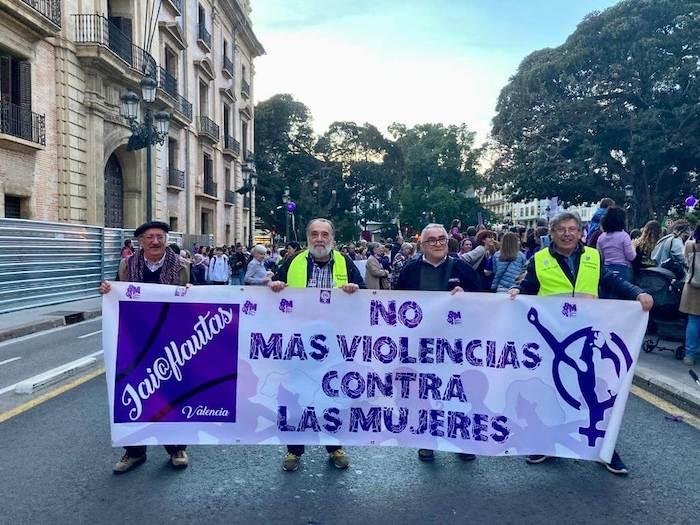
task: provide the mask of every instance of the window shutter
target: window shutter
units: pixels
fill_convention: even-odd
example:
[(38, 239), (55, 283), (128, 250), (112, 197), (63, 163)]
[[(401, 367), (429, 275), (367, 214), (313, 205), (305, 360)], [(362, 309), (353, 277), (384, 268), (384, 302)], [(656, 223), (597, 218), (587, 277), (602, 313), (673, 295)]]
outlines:
[(27, 61), (19, 61), (19, 105), (23, 108), (31, 109), (31, 64)]
[(10, 62), (11, 60), (9, 56), (0, 56), (0, 95), (3, 97), (9, 97), (10, 93), (11, 63)]

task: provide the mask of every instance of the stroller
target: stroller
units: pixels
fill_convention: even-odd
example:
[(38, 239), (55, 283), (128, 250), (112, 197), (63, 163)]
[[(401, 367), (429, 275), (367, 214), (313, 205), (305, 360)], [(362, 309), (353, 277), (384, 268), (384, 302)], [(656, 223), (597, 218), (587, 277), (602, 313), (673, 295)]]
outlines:
[[(669, 270), (658, 267), (650, 267), (641, 270), (636, 284), (652, 296), (654, 300), (654, 306), (651, 311), (649, 324), (647, 332), (648, 338), (644, 341), (642, 349), (648, 353), (656, 349), (662, 351), (666, 350), (674, 352), (675, 358), (679, 360), (683, 359), (685, 351), (684, 345), (687, 316), (678, 311), (684, 283), (680, 280)], [(668, 348), (661, 344), (662, 339), (684, 343), (674, 348)]]

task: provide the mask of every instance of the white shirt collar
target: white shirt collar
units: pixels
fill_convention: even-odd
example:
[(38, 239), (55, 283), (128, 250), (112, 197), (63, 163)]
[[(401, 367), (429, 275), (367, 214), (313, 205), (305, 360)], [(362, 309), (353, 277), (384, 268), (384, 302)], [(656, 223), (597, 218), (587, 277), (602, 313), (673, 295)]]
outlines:
[(435, 264), (429, 261), (425, 258), (425, 256), (424, 254), (422, 258), (423, 262), (424, 262), (431, 265), (432, 266), (437, 268), (438, 267), (446, 261), (448, 256), (445, 256), (439, 263)]
[(152, 263), (147, 259), (145, 259), (145, 263), (150, 272), (154, 272), (156, 271), (163, 266), (165, 257), (166, 257), (166, 254), (164, 253), (163, 257), (158, 261), (156, 263)]

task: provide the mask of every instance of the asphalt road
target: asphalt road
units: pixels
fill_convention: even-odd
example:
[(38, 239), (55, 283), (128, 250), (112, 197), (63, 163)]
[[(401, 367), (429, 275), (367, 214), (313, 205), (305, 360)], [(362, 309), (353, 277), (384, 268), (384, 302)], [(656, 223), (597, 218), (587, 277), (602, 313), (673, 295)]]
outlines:
[(597, 463), (559, 459), (530, 467), (522, 458), (481, 458), (465, 464), (451, 454), (441, 453), (432, 465), (418, 462), (415, 450), (384, 448), (351, 448), (352, 466), (348, 471), (338, 471), (329, 464), (322, 447), (309, 448), (299, 471), (287, 474), (280, 469), (283, 447), (269, 446), (190, 447), (191, 467), (181, 472), (172, 471), (162, 447), (149, 447), (149, 459), (143, 466), (123, 476), (114, 476), (110, 469), (122, 452), (110, 447), (105, 379), (104, 374), (0, 424), (0, 522), (13, 524), (74, 523), (208, 523), (332, 524), (521, 523), (691, 524), (700, 522), (700, 431), (684, 423), (665, 420), (665, 412), (631, 395), (618, 447), (631, 472), (627, 479), (613, 476)]

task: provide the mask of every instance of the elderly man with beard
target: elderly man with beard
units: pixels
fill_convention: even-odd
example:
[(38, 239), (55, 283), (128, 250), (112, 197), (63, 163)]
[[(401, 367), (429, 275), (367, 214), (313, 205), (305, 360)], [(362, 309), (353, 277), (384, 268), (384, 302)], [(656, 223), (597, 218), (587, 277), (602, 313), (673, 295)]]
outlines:
[[(121, 260), (117, 277), (117, 281), (185, 286), (189, 284), (189, 270), (179, 257), (167, 244), (168, 225), (162, 222), (154, 221), (143, 224), (135, 230), (134, 235), (138, 238), (141, 249), (135, 254)], [(128, 446), (119, 462), (113, 467), (113, 473), (120, 474), (127, 472), (146, 461), (146, 446)], [(170, 463), (174, 469), (185, 469), (188, 465), (188, 457), (185, 451), (186, 445), (165, 445), (166, 450), (170, 456)], [(99, 290), (101, 294), (111, 293), (110, 282), (106, 281), (101, 284)]]
[[(272, 291), (281, 292), (286, 286), (297, 288), (339, 288), (347, 293), (353, 293), (362, 288), (366, 288), (359, 270), (348, 257), (335, 249), (334, 227), (331, 221), (320, 218), (310, 220), (306, 230), (308, 249), (297, 253), (283, 265), (268, 286)], [(281, 467), (286, 471), (297, 471), (305, 448), (303, 445), (289, 445)], [(335, 467), (341, 469), (349, 468), (349, 457), (340, 446), (326, 446), (329, 457)]]

